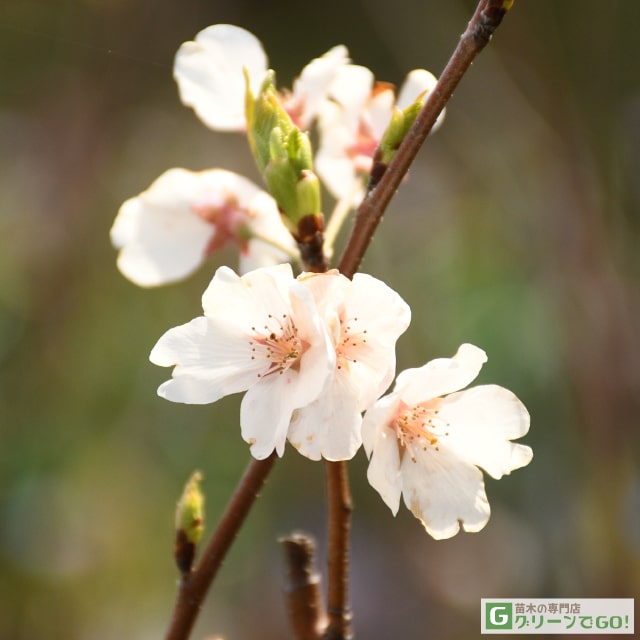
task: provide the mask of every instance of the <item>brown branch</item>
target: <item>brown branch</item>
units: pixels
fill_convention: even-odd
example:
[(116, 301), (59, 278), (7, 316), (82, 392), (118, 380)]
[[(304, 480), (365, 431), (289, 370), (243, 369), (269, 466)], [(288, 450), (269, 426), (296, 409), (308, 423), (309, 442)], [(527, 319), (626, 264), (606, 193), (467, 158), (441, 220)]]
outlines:
[(325, 467), (329, 508), (329, 541), (327, 606), (328, 624), (322, 637), (323, 640), (347, 640), (353, 637), (351, 626), (351, 612), (349, 604), (349, 538), (351, 522), (351, 514), (353, 509), (348, 480), (347, 465), (345, 461), (332, 462), (326, 461)]
[(297, 531), (279, 540), (285, 548), (288, 569), (285, 590), (290, 622), (297, 640), (319, 640), (322, 631), (326, 626), (326, 613), (323, 605), (321, 593), (321, 578), (315, 567), (315, 541), (308, 535)]
[(382, 168), (380, 174), (376, 176), (376, 183), (369, 191), (358, 209), (351, 234), (344, 248), (339, 265), (340, 272), (350, 277), (357, 271), (375, 231), (386, 209), (424, 141), (464, 75), (475, 58), (489, 41), (493, 33), (512, 4), (512, 0), (480, 0), (475, 12), (436, 85), (429, 95), (421, 111), (386, 169)]
[[(352, 277), (358, 269), (379, 222), (419, 149), (471, 63), (488, 42), (507, 11), (511, 8), (514, 0), (480, 0), (474, 15), (439, 80), (388, 167), (376, 176), (376, 184), (370, 189), (358, 210), (352, 231), (337, 267), (346, 277)], [(268, 458), (251, 462), (224, 513), (197, 567), (181, 581), (173, 616), (166, 640), (187, 640), (205, 596), (223, 560), (275, 462), (275, 453)], [(328, 624), (322, 640), (347, 640), (352, 637), (350, 609), (348, 603), (348, 543), (352, 505), (345, 462), (326, 462), (326, 473), (329, 498), (329, 541)], [(323, 264), (317, 270), (325, 269)]]
[(248, 466), (222, 516), (211, 540), (204, 551), (201, 559), (195, 569), (181, 580), (171, 623), (165, 638), (169, 640), (186, 640), (189, 636), (207, 592), (230, 547), (257, 497), (276, 459), (276, 453), (263, 460), (252, 460)]

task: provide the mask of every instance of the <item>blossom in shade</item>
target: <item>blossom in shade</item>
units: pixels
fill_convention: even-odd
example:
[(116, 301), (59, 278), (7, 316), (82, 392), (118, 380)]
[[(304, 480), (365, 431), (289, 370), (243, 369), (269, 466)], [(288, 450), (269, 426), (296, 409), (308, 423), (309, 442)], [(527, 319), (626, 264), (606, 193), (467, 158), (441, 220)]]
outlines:
[(312, 292), (335, 351), (335, 367), (330, 385), (315, 401), (295, 412), (289, 431), (289, 441), (302, 454), (314, 460), (322, 458), (332, 460), (351, 459), (361, 444), (361, 414), (388, 388), (395, 374), (395, 343), (410, 323), (410, 308), (397, 293), (379, 280), (369, 275), (358, 273), (350, 280), (334, 270), (323, 274), (305, 274), (300, 279)]
[(436, 359), (419, 368), (406, 370), (399, 374), (393, 392), (382, 398), (365, 414), (363, 422), (363, 443), (369, 458), (368, 479), (395, 515), (398, 511), (401, 494), (406, 505), (422, 523), (429, 534), (438, 540), (456, 535), (462, 525), (465, 531), (476, 532), (482, 529), (489, 519), (490, 511), (480, 468), (496, 479), (528, 464), (532, 458), (532, 450), (527, 446), (510, 441), (528, 433), (529, 413), (513, 393), (497, 385), (485, 385), (463, 390), (478, 374), (487, 357), (483, 350), (469, 344), (463, 344), (453, 358)]
[(372, 167), (374, 153), (391, 119), (394, 108), (404, 109), (420, 98), (423, 102), (436, 83), (436, 78), (429, 72), (423, 69), (416, 69), (409, 73), (397, 96), (392, 84), (375, 81), (373, 73), (365, 67), (356, 65), (346, 65), (339, 69), (329, 88), (329, 99), (324, 101), (318, 117), (320, 144), (316, 158), (316, 171), (331, 193), (338, 198), (353, 198), (353, 204), (357, 205), (364, 195), (364, 185)]
[(241, 404), (240, 423), (242, 436), (251, 446), (251, 453), (255, 458), (263, 459), (275, 451), (282, 456), (293, 412), (314, 402), (325, 389), (335, 371), (335, 352), (309, 287), (294, 278), (289, 264), (256, 269), (240, 277), (227, 267), (219, 268), (202, 298), (204, 315), (165, 333), (152, 350), (149, 360), (160, 366), (174, 366), (173, 377), (158, 388), (159, 395), (171, 401), (192, 404), (212, 403), (227, 395), (246, 391)]
[[(245, 108), (246, 72), (250, 90), (256, 95), (267, 75), (268, 60), (261, 43), (253, 34), (237, 26), (226, 24), (216, 24), (208, 27), (198, 33), (193, 41), (183, 42), (176, 55), (174, 65), (174, 77), (178, 85), (181, 99), (184, 104), (193, 108), (198, 117), (211, 129), (226, 131), (240, 131), (246, 128)], [(309, 63), (294, 82), (292, 90), (280, 92), (282, 103), (298, 127), (304, 130), (310, 125), (325, 98), (328, 87), (338, 69), (348, 63), (348, 51), (340, 44)]]
[(119, 251), (117, 266), (125, 276), (138, 285), (148, 287), (161, 285), (185, 278), (197, 269), (208, 256), (228, 243), (235, 244), (239, 251), (241, 272), (286, 261), (296, 250), (295, 242), (281, 220), (278, 208), (273, 198), (243, 176), (221, 169), (193, 172), (178, 167), (167, 171), (154, 181), (149, 188), (137, 196), (126, 201), (120, 209), (111, 230), (111, 241)]

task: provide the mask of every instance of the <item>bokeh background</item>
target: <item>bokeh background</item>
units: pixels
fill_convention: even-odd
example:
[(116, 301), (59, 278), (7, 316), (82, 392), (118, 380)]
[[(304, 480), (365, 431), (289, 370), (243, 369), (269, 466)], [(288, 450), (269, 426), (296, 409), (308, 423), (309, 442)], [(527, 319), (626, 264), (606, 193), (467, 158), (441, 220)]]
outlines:
[[(185, 283), (155, 290), (139, 290), (117, 272), (108, 233), (119, 206), (172, 165), (198, 170), (221, 165), (259, 180), (243, 136), (210, 132), (179, 102), (172, 76), (172, 57), (180, 44), (211, 23), (242, 24), (261, 38), (284, 87), (311, 58), (339, 43), (348, 44), (353, 60), (372, 68), (379, 79), (400, 83), (409, 69), (422, 66), (439, 74), (472, 12), (473, 1), (395, 0), (326, 0), (321, 3), (245, 0), (2, 0), (0, 15), (0, 634), (1, 640), (150, 640), (162, 637), (171, 611), (177, 576), (171, 555), (173, 510), (182, 486), (194, 468), (204, 471), (209, 531), (249, 458), (238, 431), (238, 397), (201, 407), (171, 404), (156, 397), (156, 387), (169, 373), (148, 363), (149, 349), (165, 330), (200, 314), (200, 296), (218, 263), (236, 263), (232, 252), (222, 254)], [(435, 543), (403, 507), (395, 520), (365, 479), (366, 462), (361, 452), (350, 466), (355, 502), (352, 601), (358, 638), (477, 638), (481, 597), (631, 597), (640, 593), (640, 489), (638, 433), (640, 410), (640, 215), (640, 65), (637, 52), (640, 4), (629, 0), (518, 0), (488, 49), (477, 60), (451, 102), (444, 127), (427, 142), (377, 234), (363, 268), (393, 286), (413, 307), (413, 324), (398, 346), (399, 369), (453, 354), (461, 342), (472, 341), (490, 354), (479, 381), (507, 385), (525, 402), (533, 418), (527, 442), (536, 451), (532, 465), (499, 482), (486, 480), (493, 515), (485, 531)], [(289, 451), (278, 464), (215, 583), (193, 638), (278, 639), (290, 637), (281, 593), (283, 565), (277, 536), (302, 528), (317, 536), (321, 562), (326, 555), (323, 468)]]

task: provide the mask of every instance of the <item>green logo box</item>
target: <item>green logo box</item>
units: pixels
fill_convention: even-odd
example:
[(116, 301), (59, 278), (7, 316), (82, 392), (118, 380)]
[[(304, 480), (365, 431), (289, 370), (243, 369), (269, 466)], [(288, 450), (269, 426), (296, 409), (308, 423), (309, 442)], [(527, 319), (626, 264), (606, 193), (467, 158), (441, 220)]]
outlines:
[(485, 605), (485, 627), (487, 630), (492, 629), (497, 629), (501, 630), (512, 629), (513, 619), (511, 602), (487, 602)]

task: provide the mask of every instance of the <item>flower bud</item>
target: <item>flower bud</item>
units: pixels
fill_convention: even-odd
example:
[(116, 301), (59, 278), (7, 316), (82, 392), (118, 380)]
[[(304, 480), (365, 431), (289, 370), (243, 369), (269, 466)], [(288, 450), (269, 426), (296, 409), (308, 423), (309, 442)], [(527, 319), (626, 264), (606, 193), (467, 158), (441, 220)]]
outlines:
[(204, 525), (204, 496), (200, 489), (200, 483), (202, 479), (202, 474), (196, 470), (186, 484), (181, 497), (177, 504), (175, 525), (176, 533), (174, 552), (176, 563), (183, 577), (190, 573), (198, 544), (202, 536)]
[(246, 105), (246, 114), (250, 144), (259, 169), (263, 176), (271, 194), (278, 204), (285, 222), (294, 232), (301, 218), (309, 214), (320, 215), (321, 207), (319, 182), (313, 171), (313, 153), (308, 135), (297, 128), (282, 105), (275, 90), (273, 72), (270, 71), (257, 96), (252, 95), (247, 82)]
[(391, 120), (383, 135), (380, 145), (380, 156), (379, 161), (386, 165), (390, 163), (423, 106), (422, 96), (402, 111), (396, 107), (393, 112)]

